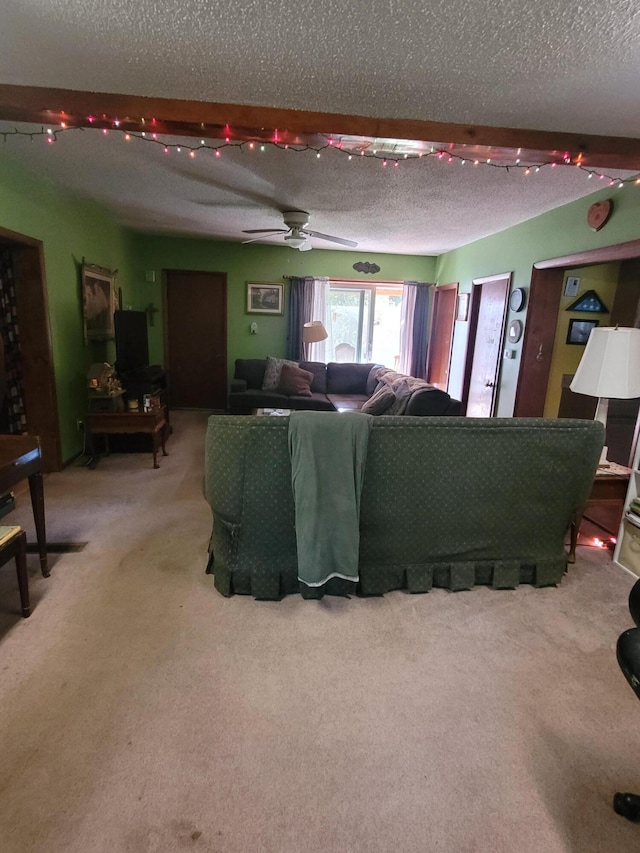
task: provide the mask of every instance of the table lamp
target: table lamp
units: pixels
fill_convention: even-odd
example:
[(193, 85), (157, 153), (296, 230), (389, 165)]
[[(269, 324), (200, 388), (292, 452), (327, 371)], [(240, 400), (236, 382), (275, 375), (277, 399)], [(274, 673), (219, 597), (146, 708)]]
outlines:
[[(640, 397), (640, 328), (621, 328), (617, 327), (595, 327), (590, 333), (584, 353), (570, 386), (573, 392), (599, 398), (594, 419), (601, 421), (606, 428), (609, 399), (628, 399)], [(607, 447), (603, 447), (600, 465), (606, 462)]]
[(305, 358), (308, 358), (309, 344), (319, 342), (328, 338), (328, 334), (322, 322), (317, 320), (306, 322), (303, 326), (302, 336)]

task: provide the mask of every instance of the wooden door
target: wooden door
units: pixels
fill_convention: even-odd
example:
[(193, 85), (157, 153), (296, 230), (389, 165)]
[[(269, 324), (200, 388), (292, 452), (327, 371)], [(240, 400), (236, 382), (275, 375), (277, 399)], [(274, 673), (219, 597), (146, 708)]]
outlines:
[(427, 381), (432, 385), (444, 391), (448, 391), (449, 375), (458, 288), (458, 284), (452, 284), (435, 287), (432, 319), (427, 364)]
[(472, 304), (473, 328), (473, 340), (469, 341), (471, 356), (467, 358), (467, 367), (465, 379), (466, 399), (466, 416), (471, 417), (490, 417), (494, 414), (499, 371), (502, 348), (508, 295), (510, 290), (511, 273), (473, 280)]
[(538, 269), (534, 268), (532, 274), (525, 330), (523, 341), (520, 368), (514, 408), (514, 417), (543, 417), (555, 338), (564, 272), (564, 268)]
[(165, 272), (165, 361), (169, 374), (171, 408), (225, 410), (227, 405), (226, 274), (218, 273), (170, 270)]

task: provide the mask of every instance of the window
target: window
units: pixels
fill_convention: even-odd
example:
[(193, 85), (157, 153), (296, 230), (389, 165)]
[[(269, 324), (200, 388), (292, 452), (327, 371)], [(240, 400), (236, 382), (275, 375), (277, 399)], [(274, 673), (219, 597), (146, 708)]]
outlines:
[(360, 283), (331, 282), (329, 297), (331, 316), (331, 329), (327, 352), (327, 360), (364, 363), (375, 362), (390, 366), (396, 365), (400, 350), (400, 326), (403, 285), (393, 283), (379, 283), (365, 286)]

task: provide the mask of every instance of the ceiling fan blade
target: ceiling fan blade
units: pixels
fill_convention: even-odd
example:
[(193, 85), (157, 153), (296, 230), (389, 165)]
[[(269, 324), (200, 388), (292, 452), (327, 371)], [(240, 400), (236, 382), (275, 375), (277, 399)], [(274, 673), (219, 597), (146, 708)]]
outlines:
[[(269, 236), (276, 236), (282, 233), (288, 233), (281, 230), (277, 231), (268, 232), (262, 232), (260, 236), (256, 237), (246, 240), (242, 241), (242, 244), (247, 244), (251, 243), (256, 242)], [(250, 232), (244, 232), (247, 233), (252, 233)]]
[(317, 238), (326, 240), (337, 243), (343, 245), (353, 247), (357, 247), (357, 242), (329, 235), (324, 234), (320, 232), (304, 229), (306, 233), (312, 236)]
[(268, 233), (274, 234), (277, 233), (287, 233), (288, 229), (280, 229), (270, 228), (268, 229), (255, 229), (243, 230), (242, 234), (243, 233), (249, 234)]

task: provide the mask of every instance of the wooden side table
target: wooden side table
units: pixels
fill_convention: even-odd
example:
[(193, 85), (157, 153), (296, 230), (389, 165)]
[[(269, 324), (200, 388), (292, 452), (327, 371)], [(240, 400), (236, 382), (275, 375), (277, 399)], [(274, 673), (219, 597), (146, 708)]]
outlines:
[[(164, 408), (145, 412), (96, 413), (89, 413), (86, 418), (87, 432), (87, 445), (91, 459), (89, 467), (95, 467), (98, 458), (95, 449), (94, 435), (99, 434), (107, 435), (114, 434), (145, 433), (152, 435), (153, 469), (160, 467), (157, 461), (157, 452), (160, 444), (163, 456), (168, 456), (165, 446), (165, 435), (167, 424)], [(107, 453), (109, 453), (107, 437)]]
[[(575, 515), (571, 525), (569, 557), (569, 562), (575, 562), (575, 554), (580, 527), (583, 517), (588, 517), (588, 509), (591, 504), (609, 504), (615, 505), (616, 513), (619, 508), (618, 525), (622, 516), (630, 475), (631, 469), (616, 463), (609, 463), (609, 467), (598, 469), (595, 476), (593, 486), (586, 504)], [(615, 530), (606, 531), (616, 535), (619, 528), (616, 524)]]

